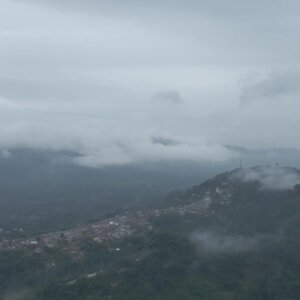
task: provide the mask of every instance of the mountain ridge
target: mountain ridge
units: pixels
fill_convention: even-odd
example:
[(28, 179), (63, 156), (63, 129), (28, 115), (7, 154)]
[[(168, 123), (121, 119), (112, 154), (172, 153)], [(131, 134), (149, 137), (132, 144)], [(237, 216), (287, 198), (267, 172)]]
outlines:
[[(175, 192), (165, 199), (159, 208), (117, 215), (103, 220), (66, 231), (37, 236), (27, 239), (9, 240), (0, 253), (0, 295), (4, 295), (11, 286), (19, 288), (21, 296), (25, 288), (31, 290), (27, 297), (20, 296), (22, 300), (104, 300), (113, 299), (132, 300), (136, 299), (157, 300), (185, 299), (190, 300), (296, 300), (300, 294), (299, 274), (300, 270), (300, 190), (298, 182), (299, 170), (275, 166), (260, 166), (248, 169), (238, 169), (220, 174), (203, 183), (181, 192)], [(285, 178), (293, 180), (292, 184), (277, 185)], [(17, 242), (23, 245), (20, 249), (13, 242)], [(6, 265), (12, 266), (8, 274)], [(5, 247), (16, 247), (11, 249)]]
[[(149, 219), (166, 215), (195, 215), (208, 220), (208, 224), (214, 223), (214, 230), (222, 228), (223, 233), (232, 221), (229, 216), (240, 216), (242, 211), (246, 221), (251, 218), (255, 219), (257, 230), (252, 232), (233, 232), (237, 234), (254, 234), (258, 233), (275, 234), (274, 230), (262, 230), (262, 223), (259, 217), (261, 213), (260, 206), (265, 208), (265, 216), (271, 218), (269, 211), (274, 211), (280, 207), (280, 211), (284, 211), (286, 204), (299, 208), (299, 219), (300, 217), (300, 171), (294, 168), (273, 166), (258, 166), (246, 169), (241, 168), (220, 174), (202, 183), (184, 191), (170, 194), (161, 208), (156, 208), (118, 214), (100, 221), (72, 228), (68, 230), (47, 233), (31, 237), (12, 240), (6, 240), (0, 244), (0, 250), (17, 250), (25, 248), (42, 248), (48, 245), (57, 247), (65, 244), (66, 250), (72, 249), (74, 245), (86, 240), (92, 240), (100, 242), (128, 237), (142, 229), (152, 229)], [(249, 229), (249, 224), (239, 217), (240, 230), (242, 225)], [(291, 181), (284, 185), (279, 186), (278, 182), (283, 182), (286, 178)], [(257, 199), (249, 201), (254, 194)], [(289, 202), (285, 202), (284, 197), (289, 197)], [(254, 210), (256, 205), (259, 210)], [(280, 213), (276, 213), (277, 219)], [(246, 212), (243, 206), (247, 207)]]

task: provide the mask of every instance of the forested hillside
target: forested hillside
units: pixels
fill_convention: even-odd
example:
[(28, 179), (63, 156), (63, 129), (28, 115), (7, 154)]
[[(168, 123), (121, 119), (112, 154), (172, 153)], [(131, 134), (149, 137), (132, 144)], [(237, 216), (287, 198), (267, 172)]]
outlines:
[[(63, 251), (64, 247), (51, 249), (30, 247), (19, 251), (1, 252), (1, 262), (2, 294), (13, 295), (16, 291), (10, 291), (10, 285), (17, 286), (22, 299), (178, 299), (210, 299), (267, 300), (298, 299), (300, 292), (300, 241), (299, 236), (300, 214), (300, 190), (298, 185), (299, 171), (295, 169), (275, 167), (258, 167), (250, 169), (240, 169), (220, 175), (188, 190), (171, 194), (167, 199), (170, 209), (149, 217), (150, 228), (141, 230), (127, 238), (107, 239), (100, 243), (85, 238), (80, 245), (80, 255)], [(195, 214), (189, 207), (195, 207), (195, 203), (210, 203)], [(11, 266), (9, 274), (6, 268), (7, 264)]]

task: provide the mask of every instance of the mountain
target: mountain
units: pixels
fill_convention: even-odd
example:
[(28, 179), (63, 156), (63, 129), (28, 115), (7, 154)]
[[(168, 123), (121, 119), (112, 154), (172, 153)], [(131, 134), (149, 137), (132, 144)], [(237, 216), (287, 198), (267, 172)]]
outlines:
[(194, 184), (200, 183), (219, 173), (239, 166), (241, 157), (244, 166), (252, 166), (260, 163), (300, 166), (300, 151), (289, 149), (278, 149), (252, 150), (235, 146), (227, 146), (234, 154), (232, 159), (224, 162), (210, 162), (176, 161), (149, 163), (139, 163), (121, 166), (108, 166), (100, 168), (89, 168), (76, 164), (74, 160), (81, 155), (75, 152), (46, 150), (40, 149), (14, 149), (0, 152), (0, 229), (10, 231), (11, 235), (18, 236), (13, 228), (21, 228), (27, 234), (43, 233), (55, 230), (65, 230), (73, 227), (80, 223), (86, 223), (95, 220), (105, 219), (109, 215), (155, 207), (161, 203), (166, 204), (161, 198), (173, 190), (185, 189)]
[[(300, 291), (300, 240), (299, 236), (300, 220), (300, 170), (275, 166), (258, 167), (246, 169), (237, 169), (219, 175), (187, 190), (172, 193), (165, 197), (157, 208), (148, 208), (140, 211), (122, 214), (63, 232), (48, 234), (47, 238), (59, 239), (57, 243), (50, 246), (44, 243), (45, 236), (31, 237), (29, 244), (19, 248), (13, 248), (0, 251), (1, 294), (20, 299), (75, 299), (189, 299), (222, 300), (226, 299), (247, 300), (292, 300), (299, 299)], [(15, 247), (16, 240), (9, 240), (8, 245)], [(14, 285), (14, 292), (9, 288)], [(9, 273), (6, 266), (10, 266)]]
[(179, 197), (185, 201), (192, 201), (197, 197), (201, 199), (206, 195), (213, 195), (210, 207), (210, 214), (214, 227), (219, 227), (220, 231), (241, 234), (247, 234), (264, 233), (269, 234), (273, 233), (290, 234), (297, 229), (296, 223), (300, 218), (300, 207), (299, 192), (300, 174), (299, 170), (293, 168), (273, 166), (267, 166), (265, 167), (255, 167), (247, 169), (238, 169), (231, 172), (221, 174), (212, 179), (185, 192)]
[(165, 194), (175, 189), (183, 189), (192, 184), (202, 181), (226, 168), (224, 166), (218, 167), (208, 164), (198, 164), (191, 162), (144, 163), (119, 166), (108, 166), (100, 168), (90, 168), (78, 165), (73, 160), (80, 155), (74, 152), (24, 149), (16, 149), (0, 153), (0, 229), (11, 231), (16, 227), (21, 228), (29, 234), (71, 228), (77, 224), (104, 218), (109, 214), (138, 210), (152, 205), (153, 201), (158, 200)]

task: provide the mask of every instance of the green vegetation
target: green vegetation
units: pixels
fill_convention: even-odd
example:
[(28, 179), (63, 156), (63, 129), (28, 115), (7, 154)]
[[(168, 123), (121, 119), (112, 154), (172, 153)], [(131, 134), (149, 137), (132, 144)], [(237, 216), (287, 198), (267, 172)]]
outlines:
[(0, 230), (4, 229), (9, 237), (17, 237), (21, 234), (13, 229), (22, 228), (27, 235), (67, 229), (83, 223), (91, 222), (105, 218), (110, 215), (143, 209), (161, 204), (162, 195), (175, 189), (187, 187), (195, 182), (200, 182), (217, 171), (208, 167), (200, 167), (192, 163), (174, 164), (165, 165), (161, 163), (149, 165), (145, 164), (130, 166), (114, 166), (99, 168), (89, 168), (70, 163), (80, 154), (71, 152), (49, 151), (21, 149), (11, 151), (12, 156), (8, 158), (0, 157)]
[(70, 286), (63, 283), (51, 284), (44, 288), (38, 295), (37, 299), (147, 299), (205, 299), (227, 299), (249, 300), (256, 299), (261, 300), (298, 299), (300, 291), (300, 259), (299, 254), (300, 242), (282, 241), (263, 246), (259, 249), (241, 253), (202, 253), (196, 250), (189, 240), (179, 235), (167, 234), (154, 234), (145, 238), (129, 242), (129, 248), (124, 248), (124, 253), (120, 254), (106, 270), (92, 279), (84, 278)]
[[(33, 300), (106, 300), (111, 299), (132, 300), (136, 299), (173, 300), (179, 299), (194, 300), (295, 300), (300, 299), (300, 190), (298, 186), (290, 190), (279, 190), (263, 189), (258, 181), (245, 182), (232, 177), (233, 173), (225, 173), (185, 192), (174, 194), (165, 201), (172, 205), (192, 202), (208, 193), (213, 201), (206, 216), (165, 214), (151, 219), (152, 231), (138, 234), (127, 239), (99, 244), (89, 241), (81, 243), (81, 256), (74, 256), (55, 250), (37, 253), (31, 251), (0, 253), (0, 291), (2, 298), (12, 290), (16, 291), (31, 290), (20, 299)], [(216, 192), (218, 186), (222, 192)]]

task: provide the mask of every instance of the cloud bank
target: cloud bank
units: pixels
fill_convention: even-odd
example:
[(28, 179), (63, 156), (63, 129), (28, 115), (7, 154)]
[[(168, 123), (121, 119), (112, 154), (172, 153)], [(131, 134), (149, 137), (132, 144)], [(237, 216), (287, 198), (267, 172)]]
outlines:
[(264, 189), (279, 190), (285, 190), (294, 189), (295, 185), (300, 184), (300, 175), (291, 169), (276, 167), (266, 167), (262, 168), (255, 168), (244, 170), (237, 175), (241, 180), (245, 182), (249, 182), (258, 181)]
[(299, 1), (288, 0), (284, 5), (279, 1), (209, 1), (144, 1), (126, 0), (122, 1), (42, 0), (1, 0), (0, 8), (0, 151), (16, 147), (48, 148), (77, 151), (82, 156), (75, 162), (91, 166), (98, 166), (156, 160), (184, 159), (217, 161), (228, 159), (232, 154), (221, 145), (240, 145), (251, 148), (278, 147), (300, 148), (300, 143), (295, 133), (300, 124), (299, 115), (300, 105), (299, 74), (300, 70), (298, 29), (300, 25)]

